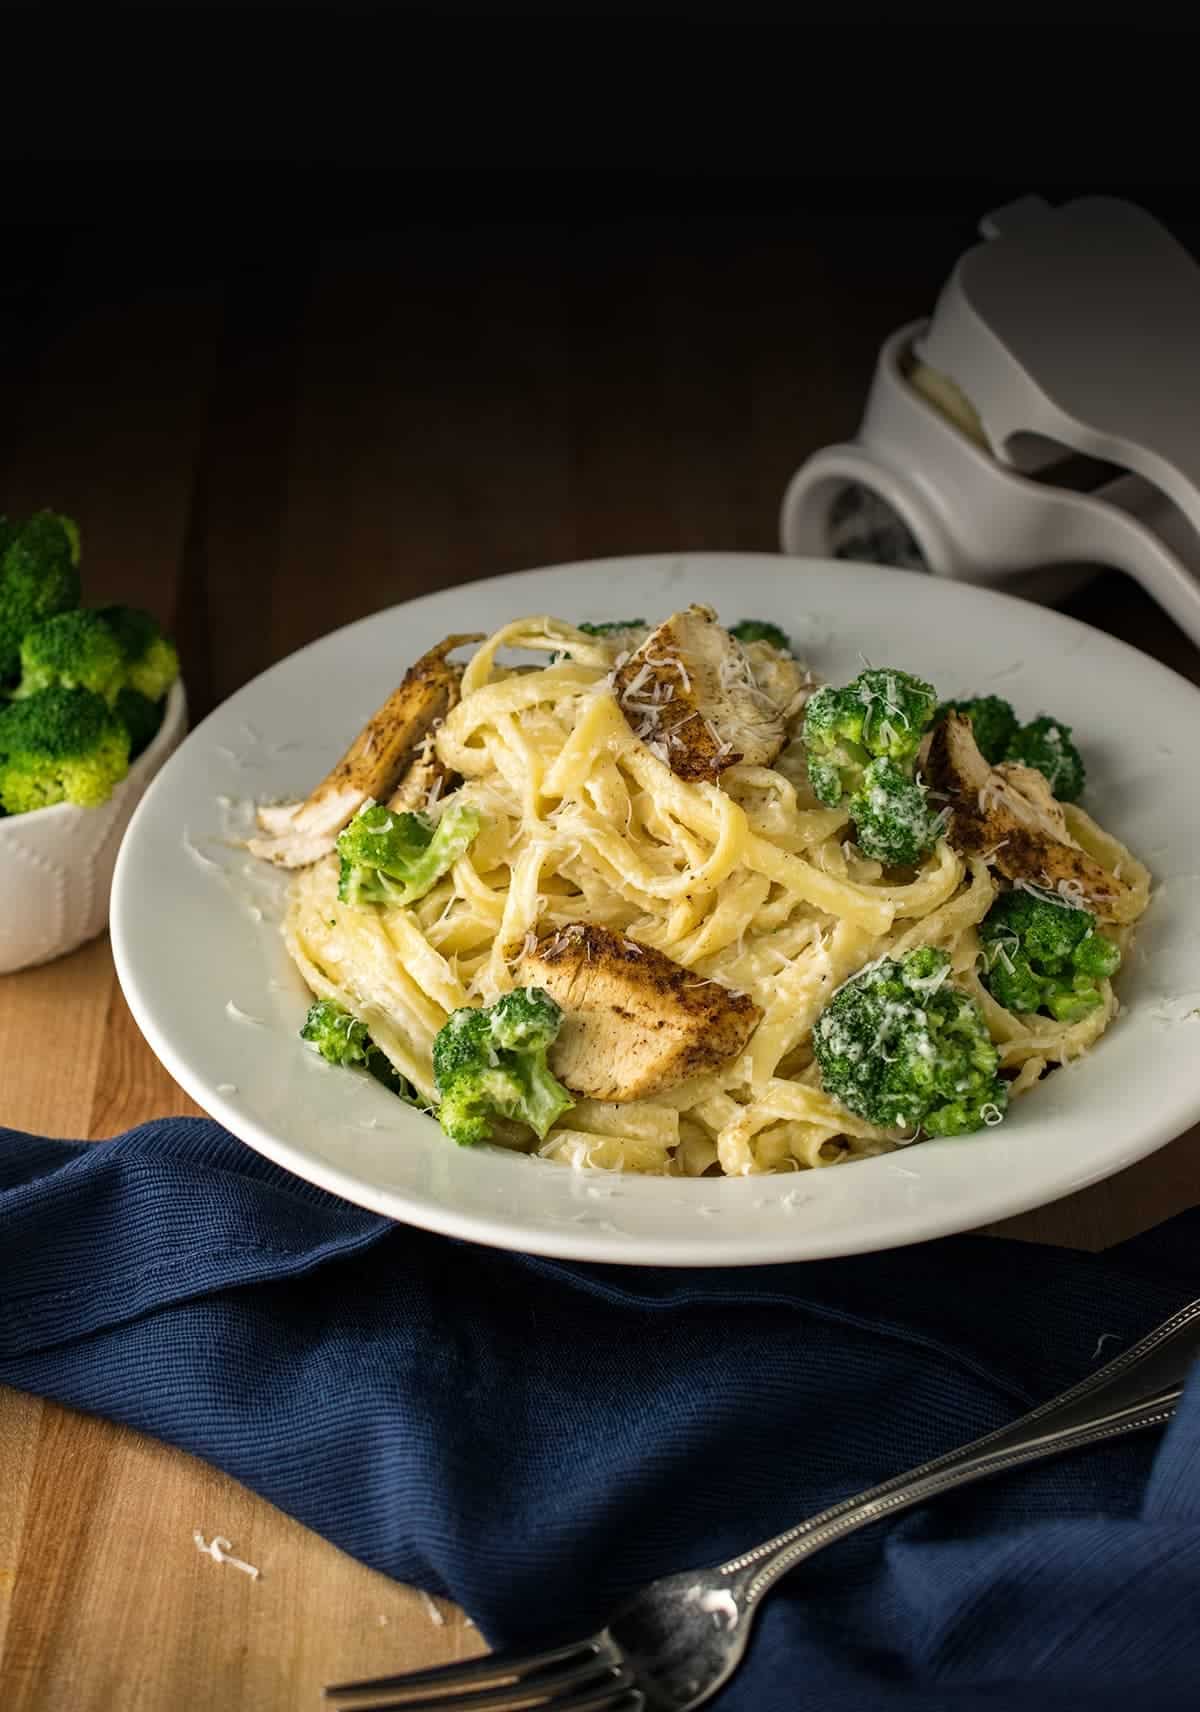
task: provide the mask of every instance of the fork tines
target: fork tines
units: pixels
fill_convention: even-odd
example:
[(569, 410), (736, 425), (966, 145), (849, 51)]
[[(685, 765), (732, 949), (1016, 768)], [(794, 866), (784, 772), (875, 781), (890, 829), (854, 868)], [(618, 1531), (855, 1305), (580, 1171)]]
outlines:
[(608, 1635), (602, 1634), (584, 1641), (525, 1655), (497, 1654), (449, 1665), (392, 1676), (330, 1686), (324, 1694), (342, 1701), (343, 1712), (499, 1712), (512, 1708), (528, 1708), (530, 1712), (642, 1712), (645, 1703), (633, 1673)]

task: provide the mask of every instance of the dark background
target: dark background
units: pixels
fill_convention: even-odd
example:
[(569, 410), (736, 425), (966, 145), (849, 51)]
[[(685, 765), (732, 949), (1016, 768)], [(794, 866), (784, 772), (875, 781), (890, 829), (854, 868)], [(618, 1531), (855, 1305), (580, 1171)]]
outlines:
[[(524, 8), (226, 8), (121, 8), (66, 27), (56, 55), (11, 53), (0, 127), (5, 213), (0, 281), (0, 511), (56, 506), (83, 526), (87, 596), (143, 603), (177, 632), (195, 716), (275, 659), (339, 624), (431, 588), (566, 559), (685, 548), (778, 548), (777, 512), (788, 477), (816, 447), (854, 433), (881, 341), (898, 325), (926, 314), (985, 211), (1022, 194), (1120, 193), (1144, 204), (1200, 255), (1200, 202), (1190, 100), (1169, 95), (1194, 58), (1194, 32), (1127, 32), (1118, 52), (1006, 27), (983, 55), (956, 40), (941, 67), (917, 21), (888, 43), (868, 20), (836, 46), (743, 18), (736, 27), (676, 8)], [(1112, 629), (1133, 625), (1160, 656), (1186, 665), (1190, 647), (1125, 579), (1108, 578), (1083, 612)]]

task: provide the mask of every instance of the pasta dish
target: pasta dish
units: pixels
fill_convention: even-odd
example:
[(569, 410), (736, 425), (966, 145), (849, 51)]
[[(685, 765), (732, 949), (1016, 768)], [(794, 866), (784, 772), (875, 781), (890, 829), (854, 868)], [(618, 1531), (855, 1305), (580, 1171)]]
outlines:
[(851, 684), (821, 684), (774, 625), (750, 620), (726, 629), (711, 608), (692, 605), (661, 620), (579, 626), (547, 615), (519, 618), (488, 637), (450, 637), (421, 658), (306, 802), (261, 805), (253, 853), (290, 870), (285, 944), (313, 997), (304, 1035), (332, 1061), (360, 1068), (438, 1117), (451, 1140), (515, 1147), (572, 1167), (696, 1176), (791, 1171), (839, 1164), (940, 1135), (974, 1147), (1018, 1099), (1094, 1046), (1120, 1010), (1113, 982), (1151, 893), (1148, 869), (1080, 806), (1086, 768), (1068, 727), (1041, 713), (1026, 722), (996, 697), (946, 703), (917, 675), (867, 664)]

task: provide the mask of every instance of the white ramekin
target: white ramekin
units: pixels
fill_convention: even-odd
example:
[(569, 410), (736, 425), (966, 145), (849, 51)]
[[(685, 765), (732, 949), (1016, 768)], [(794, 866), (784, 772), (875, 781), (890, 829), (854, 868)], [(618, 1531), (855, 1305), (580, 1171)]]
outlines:
[(0, 975), (53, 960), (101, 934), (107, 925), (110, 888), (117, 852), (130, 818), (148, 784), (182, 740), (187, 728), (186, 693), (179, 679), (169, 692), (162, 722), (153, 742), (135, 762), (106, 804), (87, 808), (66, 804), (0, 819)]

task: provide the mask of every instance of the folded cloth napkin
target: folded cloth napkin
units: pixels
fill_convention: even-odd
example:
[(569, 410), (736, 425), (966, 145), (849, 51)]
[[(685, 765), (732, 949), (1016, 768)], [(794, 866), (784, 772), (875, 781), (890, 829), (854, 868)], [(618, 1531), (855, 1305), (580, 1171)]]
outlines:
[[(851, 1493), (1006, 1422), (1085, 1374), (1200, 1292), (1200, 1214), (1189, 1214), (1099, 1257), (973, 1236), (832, 1262), (714, 1271), (580, 1266), (478, 1248), (396, 1224), (320, 1192), (268, 1163), (209, 1121), (151, 1122), (107, 1143), (71, 1144), (0, 1130), (0, 1382), (136, 1427), (210, 1461), (377, 1570), (460, 1602), (494, 1646), (589, 1633), (624, 1594), (657, 1575), (723, 1559)], [(746, 1663), (712, 1705), (730, 1712), (1006, 1709), (1195, 1709), (1200, 1693), (1200, 1370), (1170, 1427), (985, 1483), (847, 1539), (793, 1572), (766, 1601)]]

